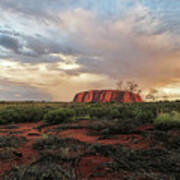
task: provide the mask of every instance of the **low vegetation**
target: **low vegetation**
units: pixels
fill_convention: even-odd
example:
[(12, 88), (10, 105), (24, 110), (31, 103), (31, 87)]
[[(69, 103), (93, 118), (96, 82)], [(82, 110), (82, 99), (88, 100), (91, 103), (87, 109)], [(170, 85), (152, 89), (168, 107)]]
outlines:
[(30, 165), (29, 166), (21, 167), (15, 167), (10, 171), (5, 174), (3, 180), (45, 180), (57, 180), (61, 179), (64, 180), (68, 180), (73, 179), (71, 180), (76, 180), (75, 173), (70, 170), (72, 169), (64, 168), (58, 163), (58, 159), (54, 158), (55, 157), (50, 155), (48, 156), (39, 158), (39, 159)]
[(11, 106), (1, 107), (0, 110), (0, 124), (20, 123), (25, 122), (36, 122), (42, 120), (44, 115), (47, 111), (48, 110), (44, 107), (41, 107), (29, 105), (21, 105), (19, 106)]
[(154, 121), (155, 124), (167, 124), (165, 125), (171, 124), (180, 125), (180, 113), (175, 111), (170, 112), (172, 113), (160, 113)]
[[(43, 120), (46, 122), (54, 124), (70, 122), (77, 120), (86, 119), (97, 120), (115, 120), (117, 119), (122, 120), (133, 119), (133, 121), (140, 121), (144, 123), (152, 123), (157, 116), (168, 116), (167, 113), (177, 119), (179, 110), (180, 102), (167, 102), (145, 103), (133, 103), (127, 104), (119, 103), (87, 103), (81, 104), (75, 103), (49, 104), (43, 103), (45, 104), (28, 104), (30, 103), (24, 104), (3, 104), (5, 103), (0, 104), (0, 124), (7, 124), (27, 122), (35, 122)], [(173, 116), (172, 112), (176, 112)], [(158, 119), (154, 122), (157, 123)]]
[(12, 147), (17, 147), (21, 145), (26, 142), (27, 142), (27, 139), (24, 137), (23, 137), (7, 136), (9, 135), (5, 136), (0, 136), (0, 148), (2, 148), (7, 147), (5, 148), (9, 147), (7, 148)]
[(160, 113), (154, 120), (154, 124), (155, 124), (157, 128), (162, 129), (169, 129), (176, 128), (180, 127), (180, 113), (176, 111), (173, 111), (169, 113)]
[(44, 121), (51, 124), (57, 124), (62, 123), (71, 122), (75, 120), (75, 111), (73, 109), (67, 108), (60, 108), (56, 110), (47, 111), (49, 112), (45, 114), (44, 117)]
[[(114, 179), (133, 180), (140, 179), (157, 180), (161, 179), (166, 180), (176, 180), (180, 179), (180, 137), (180, 102), (157, 102), (155, 103), (134, 103), (130, 104), (114, 103), (94, 103), (78, 104), (74, 103), (54, 104), (20, 104), (12, 105), (8, 104), (0, 106), (0, 133), (3, 134), (0, 138), (0, 167), (4, 168), (7, 164), (11, 167), (6, 171), (0, 169), (0, 179), (5, 180), (19, 180), (24, 179), (29, 180), (33, 179), (44, 180), (73, 179), (71, 180), (96, 179)], [(41, 120), (40, 124), (32, 123), (32, 127), (18, 128), (24, 124), (15, 124), (13, 123), (32, 122), (37, 122)], [(17, 165), (14, 167), (10, 166), (12, 163)], [(18, 132), (24, 133), (20, 135)]]

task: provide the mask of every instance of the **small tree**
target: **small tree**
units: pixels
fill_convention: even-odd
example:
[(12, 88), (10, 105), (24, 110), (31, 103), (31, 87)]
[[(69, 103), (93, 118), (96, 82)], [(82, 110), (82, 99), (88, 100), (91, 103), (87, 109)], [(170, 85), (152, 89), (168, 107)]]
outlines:
[(118, 90), (123, 90), (123, 80), (122, 82), (121, 80), (117, 82), (116, 85)]
[(151, 88), (145, 98), (148, 100), (152, 100), (155, 101), (157, 97), (158, 90), (153, 88), (152, 89)]
[(138, 90), (138, 86), (140, 86), (136, 83), (131, 81), (129, 81), (126, 83), (126, 87), (128, 91), (133, 92), (137, 92)]
[(137, 93), (137, 94), (141, 94), (142, 90), (140, 88)]
[(126, 82), (126, 84), (124, 87), (123, 84), (124, 84), (123, 81), (119, 80), (121, 81), (119, 81), (116, 83), (118, 91), (119, 90), (124, 90), (134, 93), (140, 94), (142, 91), (143, 90), (139, 89), (139, 85), (136, 83), (132, 81), (130, 81)]

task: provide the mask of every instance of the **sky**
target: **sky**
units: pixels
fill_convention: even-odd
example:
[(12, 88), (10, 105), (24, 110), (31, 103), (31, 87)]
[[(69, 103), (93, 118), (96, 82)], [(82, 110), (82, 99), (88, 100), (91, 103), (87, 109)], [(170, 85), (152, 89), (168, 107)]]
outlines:
[(83, 0), (0, 0), (0, 100), (17, 101), (22, 100), (71, 101), (76, 93), (80, 91), (95, 89), (116, 89), (116, 83), (119, 81), (132, 81), (138, 83), (142, 91), (143, 98), (151, 88), (157, 88), (160, 97), (166, 95), (171, 99), (180, 99), (180, 0), (174, 0)]

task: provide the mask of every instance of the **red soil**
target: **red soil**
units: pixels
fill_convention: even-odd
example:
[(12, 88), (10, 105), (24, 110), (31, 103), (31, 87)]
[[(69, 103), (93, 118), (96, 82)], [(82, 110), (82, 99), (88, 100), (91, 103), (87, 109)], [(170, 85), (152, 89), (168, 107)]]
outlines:
[(66, 130), (60, 133), (59, 133), (62, 137), (66, 137), (73, 138), (79, 140), (83, 142), (93, 143), (97, 143), (98, 136), (89, 136), (87, 135), (89, 131), (90, 130), (82, 129), (76, 129), (74, 130)]
[(152, 125), (143, 125), (145, 126), (141, 126), (135, 129), (136, 130), (143, 131), (153, 129), (155, 127)]
[(129, 135), (119, 135), (115, 136), (111, 139), (99, 140), (98, 143), (103, 144), (109, 145), (112, 144), (110, 145), (117, 144), (121, 144), (126, 146), (132, 149), (148, 149), (148, 148), (151, 144), (151, 142), (145, 141), (144, 141), (142, 136), (133, 134)]
[(18, 124), (18, 128), (16, 129), (11, 130), (7, 129), (2, 129), (6, 131), (6, 133), (0, 134), (0, 136), (8, 135), (8, 131), (15, 132), (19, 131), (22, 133), (15, 135), (18, 137), (22, 136), (26, 138), (27, 138), (28, 141), (20, 147), (14, 150), (17, 152), (22, 154), (22, 157), (20, 158), (16, 157), (15, 159), (9, 161), (3, 161), (3, 163), (0, 163), (0, 174), (1, 174), (6, 171), (11, 169), (14, 166), (19, 165), (19, 166), (23, 165), (27, 165), (33, 162), (38, 156), (38, 152), (32, 149), (32, 145), (37, 138), (37, 137), (30, 136), (27, 134), (32, 133), (38, 133), (38, 131), (32, 129), (43, 123), (41, 122), (39, 123), (24, 123)]
[[(11, 169), (14, 165), (19, 165), (19, 166), (31, 164), (34, 160), (38, 158), (39, 154), (36, 150), (33, 150), (32, 145), (36, 140), (42, 137), (46, 130), (54, 128), (61, 125), (55, 125), (47, 127), (40, 131), (34, 128), (42, 124), (42, 122), (38, 122), (40, 123), (29, 123), (15, 124), (19, 127), (15, 129), (0, 129), (0, 136), (7, 135), (10, 131), (13, 132), (22, 132), (19, 134), (13, 134), (18, 137), (22, 136), (26, 137), (28, 141), (18, 148), (14, 150), (19, 153), (22, 153), (22, 157), (16, 157), (11, 160), (3, 160), (3, 162), (0, 158), (0, 174), (2, 174), (6, 171)], [(147, 149), (151, 144), (151, 142), (145, 141), (141, 135), (132, 134), (128, 135), (118, 135), (114, 136), (110, 139), (108, 139), (98, 140), (99, 136), (89, 136), (90, 132), (94, 132), (92, 130), (82, 129), (72, 129), (70, 130), (65, 130), (59, 133), (58, 134), (63, 137), (68, 137), (80, 140), (80, 141), (94, 144), (98, 143), (103, 144), (121, 144), (133, 149)], [(87, 178), (97, 167), (99, 165), (105, 162), (109, 162), (112, 160), (105, 157), (99, 155), (96, 155), (92, 156), (87, 156), (82, 158), (79, 163), (78, 168), (76, 168), (76, 172), (84, 178)], [(80, 121), (77, 123), (73, 123), (73, 125), (80, 125), (84, 126), (92, 124), (92, 122), (90, 121)], [(146, 126), (148, 127), (142, 127), (136, 129), (138, 130), (142, 130), (143, 131), (153, 127), (150, 126)], [(98, 178), (94, 178), (94, 180), (101, 179), (107, 179), (104, 177), (100, 177)]]

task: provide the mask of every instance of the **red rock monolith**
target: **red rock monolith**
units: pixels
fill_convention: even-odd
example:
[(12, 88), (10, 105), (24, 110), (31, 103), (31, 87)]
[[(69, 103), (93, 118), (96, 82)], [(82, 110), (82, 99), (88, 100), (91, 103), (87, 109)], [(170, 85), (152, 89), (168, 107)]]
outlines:
[(138, 94), (127, 91), (113, 90), (93, 90), (91, 91), (87, 91), (81, 92), (75, 95), (73, 102), (77, 102), (81, 103), (86, 102), (122, 102), (126, 103), (139, 102), (143, 102), (143, 101), (140, 95)]

